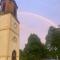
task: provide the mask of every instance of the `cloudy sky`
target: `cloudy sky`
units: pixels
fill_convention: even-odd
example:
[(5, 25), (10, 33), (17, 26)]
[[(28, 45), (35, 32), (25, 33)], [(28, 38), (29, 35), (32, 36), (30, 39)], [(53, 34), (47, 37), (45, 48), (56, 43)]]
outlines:
[[(42, 38), (42, 41), (44, 41), (43, 38), (44, 40), (44, 35), (46, 35), (47, 30), (50, 25), (52, 25), (56, 26), (56, 24), (59, 25), (60, 23), (60, 0), (16, 0), (16, 2), (18, 6), (18, 18), (20, 22), (21, 26), (20, 24), (21, 28), (21, 33), (19, 34), (21, 34), (20, 38), (21, 40), (20, 45), (21, 43), (20, 47), (21, 45), (21, 49), (23, 49), (25, 44), (27, 41), (27, 37), (28, 37), (30, 33), (35, 33), (40, 37)], [(42, 27), (43, 25), (43, 29)]]

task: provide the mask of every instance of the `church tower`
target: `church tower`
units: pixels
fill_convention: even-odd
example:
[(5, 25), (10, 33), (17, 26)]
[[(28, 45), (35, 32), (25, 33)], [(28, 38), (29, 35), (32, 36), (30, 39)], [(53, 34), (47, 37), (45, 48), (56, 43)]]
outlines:
[(15, 0), (0, 0), (0, 60), (19, 60), (19, 22), (17, 18), (17, 10), (18, 8), (16, 4)]

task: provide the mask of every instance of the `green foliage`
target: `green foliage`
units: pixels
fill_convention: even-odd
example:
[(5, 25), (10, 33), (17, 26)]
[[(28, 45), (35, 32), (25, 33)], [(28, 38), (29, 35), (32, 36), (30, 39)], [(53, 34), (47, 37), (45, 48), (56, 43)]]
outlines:
[(55, 54), (59, 56), (60, 59), (60, 29), (58, 29), (54, 31), (52, 41), (51, 45), (54, 49), (56, 46), (57, 50), (55, 52), (57, 53)]
[(44, 44), (41, 43), (40, 39), (37, 35), (33, 34), (31, 34), (28, 39), (28, 43), (26, 45), (24, 49), (21, 57), (22, 57), (22, 60), (42, 60), (42, 58), (46, 58), (47, 56), (47, 52), (45, 51), (47, 51), (44, 45)]
[(60, 31), (54, 31), (52, 41), (51, 45), (54, 47), (60, 48)]
[(58, 28), (50, 27), (48, 33), (46, 37), (46, 44), (45, 45), (41, 43), (41, 41), (39, 37), (35, 34), (31, 34), (28, 39), (28, 42), (25, 47), (23, 51), (21, 49), (20, 52), (20, 60), (37, 60), (48, 59), (55, 58), (55, 60), (57, 55), (60, 60), (60, 28)]
[[(49, 51), (48, 56), (51, 58), (56, 58), (56, 56), (57, 54), (60, 59), (60, 28), (56, 28), (52, 27), (52, 30), (50, 26), (50, 29), (49, 29), (46, 41), (46, 46), (48, 46), (49, 50), (48, 48)], [(50, 46), (47, 45), (50, 44)]]

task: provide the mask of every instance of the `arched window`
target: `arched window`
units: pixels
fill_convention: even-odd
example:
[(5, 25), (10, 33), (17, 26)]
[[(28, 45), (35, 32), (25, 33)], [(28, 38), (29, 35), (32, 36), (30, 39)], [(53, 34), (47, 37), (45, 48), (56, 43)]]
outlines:
[(3, 1), (0, 0), (0, 13), (2, 11), (1, 2)]
[(2, 8), (0, 4), (0, 11), (2, 11)]
[(0, 1), (1, 3), (1, 0)]
[(6, 11), (5, 10), (6, 3), (3, 3), (2, 11)]
[(12, 53), (12, 60), (16, 60), (16, 52), (15, 49)]

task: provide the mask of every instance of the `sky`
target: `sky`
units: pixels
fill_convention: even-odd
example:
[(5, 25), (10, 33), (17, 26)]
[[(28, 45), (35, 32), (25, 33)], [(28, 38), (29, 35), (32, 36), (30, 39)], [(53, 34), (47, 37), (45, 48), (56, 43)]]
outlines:
[[(20, 22), (20, 29), (21, 27), (20, 31), (21, 29), (20, 34), (20, 40), (21, 38), (20, 43), (20, 48), (23, 49), (24, 48), (26, 43), (27, 43), (27, 38), (28, 40), (27, 36), (28, 37), (30, 33), (35, 33), (40, 37), (43, 39), (41, 40), (45, 42), (45, 40), (43, 40), (45, 36), (47, 33), (46, 33), (48, 29), (48, 27), (52, 25), (56, 26), (56, 24), (59, 25), (60, 23), (60, 0), (16, 0), (16, 2), (18, 6), (18, 19)], [(43, 25), (43, 29), (42, 27)]]
[(46, 17), (53, 20), (55, 23), (60, 24), (60, 0), (16, 0), (16, 2), (20, 11), (26, 11), (35, 13)]

